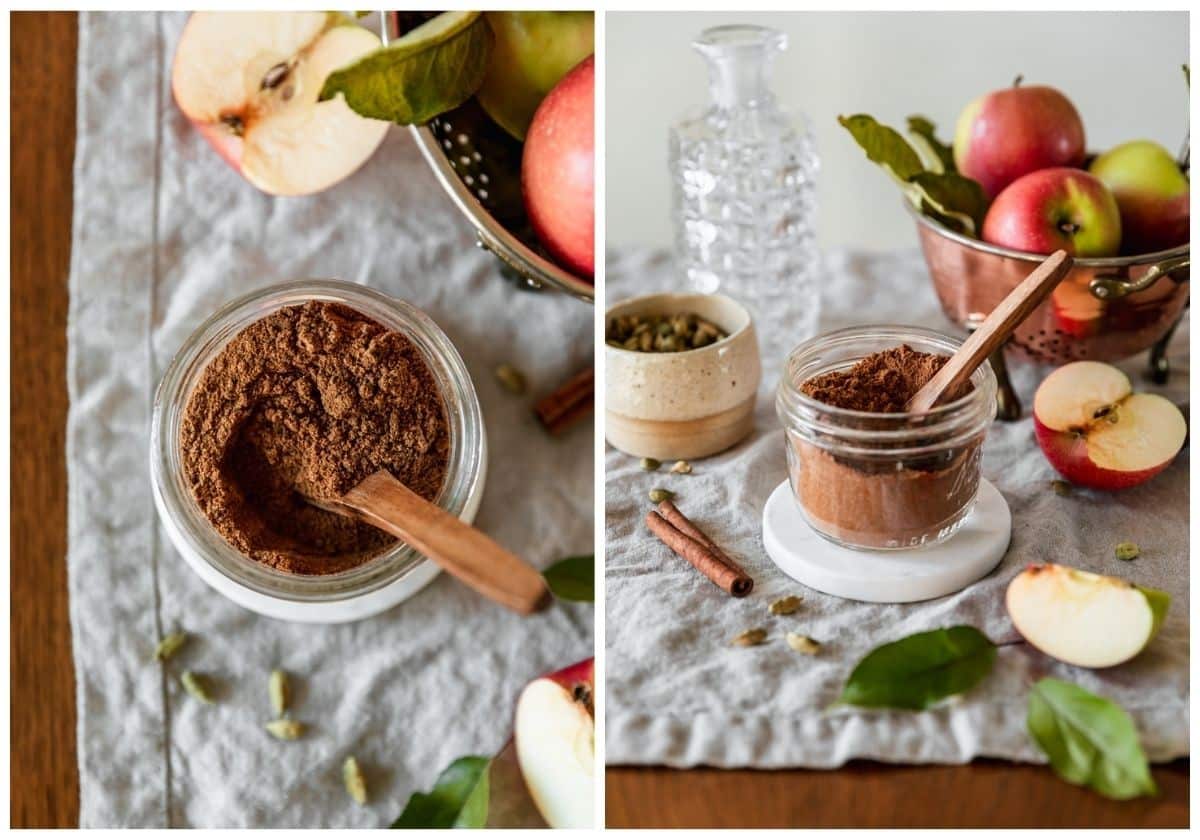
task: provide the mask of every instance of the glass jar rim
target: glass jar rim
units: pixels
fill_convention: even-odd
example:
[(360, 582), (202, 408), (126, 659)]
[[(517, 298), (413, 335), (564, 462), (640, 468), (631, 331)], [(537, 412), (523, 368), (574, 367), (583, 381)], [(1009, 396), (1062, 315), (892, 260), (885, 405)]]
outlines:
[(233, 583), (267, 597), (294, 602), (333, 602), (358, 598), (395, 583), (430, 561), (402, 541), (360, 565), (332, 575), (297, 575), (279, 571), (246, 557), (219, 534), (201, 509), (184, 478), (178, 430), (188, 398), (204, 369), (228, 342), (250, 325), (272, 312), (312, 300), (341, 303), (410, 338), (438, 381), (450, 428), (450, 464), (436, 503), (460, 517), (478, 488), (482, 473), (484, 437), (482, 414), (472, 380), (459, 353), (444, 332), (427, 314), (410, 303), (356, 283), (329, 279), (312, 279), (273, 284), (241, 295), (219, 308), (189, 335), (166, 368), (155, 393), (151, 429), (151, 478), (156, 501), (178, 551), (189, 550)]
[[(989, 363), (985, 362), (972, 375), (973, 390), (964, 396), (924, 413), (900, 412), (870, 412), (833, 406), (808, 396), (798, 386), (813, 376), (845, 367), (845, 361), (807, 372), (802, 376), (793, 376), (792, 367), (817, 351), (840, 347), (852, 347), (857, 343), (873, 340), (894, 341), (896, 345), (913, 342), (920, 343), (953, 353), (961, 344), (961, 340), (931, 329), (905, 325), (873, 324), (844, 328), (816, 336), (795, 347), (785, 358), (777, 391), (776, 407), (781, 419), (789, 428), (798, 427), (838, 439), (840, 451), (872, 457), (916, 455), (929, 450), (929, 446), (901, 448), (907, 442), (937, 438), (936, 448), (965, 442), (993, 420), (996, 408), (996, 379)], [(868, 422), (896, 428), (859, 428), (854, 425)], [(880, 443), (896, 444), (894, 448), (878, 449)], [(876, 444), (872, 447), (854, 447), (859, 442)]]

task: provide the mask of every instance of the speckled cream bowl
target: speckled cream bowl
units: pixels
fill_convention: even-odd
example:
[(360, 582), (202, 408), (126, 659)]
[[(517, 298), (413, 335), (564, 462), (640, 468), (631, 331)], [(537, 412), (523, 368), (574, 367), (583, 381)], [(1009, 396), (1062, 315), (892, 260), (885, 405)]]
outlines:
[(729, 335), (723, 340), (695, 350), (668, 353), (640, 352), (606, 345), (606, 387), (605, 428), (607, 443), (630, 455), (666, 460), (702, 458), (728, 449), (746, 437), (752, 430), (755, 398), (761, 378), (761, 365), (756, 333), (749, 312), (732, 298), (716, 294), (654, 294), (627, 299), (607, 309), (606, 326), (615, 316), (692, 313), (713, 322)]

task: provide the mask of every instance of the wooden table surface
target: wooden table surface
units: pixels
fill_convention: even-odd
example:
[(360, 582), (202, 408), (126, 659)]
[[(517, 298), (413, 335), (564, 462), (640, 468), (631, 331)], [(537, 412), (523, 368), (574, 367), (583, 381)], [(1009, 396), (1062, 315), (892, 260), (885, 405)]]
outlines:
[[(11, 818), (13, 827), (68, 827), (78, 824), (79, 796), (76, 758), (74, 681), (67, 606), (65, 424), (68, 401), (65, 382), (67, 289), (70, 250), (75, 114), (76, 21), (73, 13), (12, 13), (11, 20), (11, 487), (11, 580)], [(839, 771), (672, 770), (657, 768), (610, 768), (607, 774), (607, 823), (613, 827), (872, 826), (1188, 826), (1188, 761), (1155, 768), (1162, 797), (1118, 804), (1058, 781), (1044, 768), (981, 761), (965, 767), (894, 767), (860, 761)]]

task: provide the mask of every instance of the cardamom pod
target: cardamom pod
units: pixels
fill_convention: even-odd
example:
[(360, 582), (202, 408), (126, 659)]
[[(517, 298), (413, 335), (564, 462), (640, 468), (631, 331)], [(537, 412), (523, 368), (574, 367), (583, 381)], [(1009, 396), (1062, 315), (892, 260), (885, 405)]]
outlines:
[(206, 678), (189, 670), (183, 672), (180, 677), (181, 684), (190, 695), (202, 703), (211, 704), (215, 702)]
[(526, 391), (526, 380), (523, 374), (516, 368), (509, 364), (501, 364), (495, 371), (496, 377), (505, 390), (514, 395), (523, 395)]
[(1051, 482), (1051, 487), (1056, 494), (1060, 496), (1067, 496), (1071, 495), (1072, 489), (1072, 485), (1066, 481), (1060, 480), (1055, 480)]
[(281, 717), (287, 709), (290, 701), (290, 688), (287, 673), (280, 669), (276, 669), (271, 672), (269, 680), (269, 694), (272, 710), (277, 716)]
[(762, 644), (767, 639), (767, 631), (761, 628), (752, 628), (744, 631), (736, 636), (731, 640), (731, 644), (741, 646), (754, 646)]
[(641, 459), (640, 464), (641, 469), (645, 471), (656, 471), (661, 466), (661, 462), (653, 458), (645, 457)]
[(769, 606), (769, 613), (773, 615), (789, 615), (797, 611), (800, 607), (802, 603), (802, 598), (795, 596), (788, 596), (774, 601)]
[(652, 502), (659, 503), (671, 500), (677, 495), (672, 491), (660, 488), (656, 488), (649, 491), (648, 497)]
[(1115, 553), (1116, 559), (1123, 561), (1131, 561), (1137, 558), (1140, 554), (1140, 549), (1134, 542), (1121, 542), (1115, 548)]
[(814, 655), (818, 653), (820, 649), (820, 644), (814, 640), (807, 636), (792, 632), (788, 632), (785, 637), (788, 645), (796, 652), (808, 655)]
[(692, 467), (689, 462), (683, 460), (679, 460), (670, 468), (670, 473), (677, 474), (690, 474), (692, 471)]
[(269, 733), (279, 740), (294, 740), (300, 738), (306, 732), (306, 726), (302, 722), (286, 718), (282, 718), (266, 723), (265, 727)]
[(348, 756), (343, 765), (343, 779), (345, 787), (350, 796), (360, 805), (366, 805), (368, 798), (368, 794), (364, 777), (357, 761), (354, 756)]
[(158, 661), (166, 661), (176, 653), (186, 642), (188, 638), (187, 634), (183, 632), (176, 632), (167, 635), (161, 639), (156, 648), (154, 654), (154, 659)]

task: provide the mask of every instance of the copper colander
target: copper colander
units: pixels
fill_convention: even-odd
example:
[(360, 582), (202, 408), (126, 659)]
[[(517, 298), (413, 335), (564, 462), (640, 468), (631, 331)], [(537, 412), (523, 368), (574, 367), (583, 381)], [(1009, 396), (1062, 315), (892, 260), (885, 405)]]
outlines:
[[(1156, 382), (1165, 382), (1169, 372), (1164, 349), (1189, 300), (1190, 244), (1155, 253), (1100, 259), (1077, 259), (1071, 271), (1047, 300), (1020, 324), (1007, 345), (1018, 357), (1041, 363), (1059, 364), (1080, 360), (1119, 361), (1151, 349), (1151, 375)], [(1044, 257), (996, 246), (962, 235), (906, 205), (917, 223), (919, 239), (937, 297), (948, 318), (971, 331), (1027, 276)], [(998, 378), (1002, 378), (1001, 414), (1007, 417), (1020, 410), (1004, 376), (1003, 360), (998, 353), (992, 364), (999, 364)]]
[[(427, 125), (411, 126), (409, 130), (440, 184), (475, 231), (478, 245), (495, 254), (502, 264), (504, 274), (525, 289), (554, 288), (591, 303), (594, 299), (595, 289), (590, 279), (578, 277), (555, 264), (541, 250), (525, 215), (520, 184), (520, 169), (523, 146), (490, 118), (473, 97), (464, 104), (431, 120)], [(383, 37), (385, 44), (429, 17), (431, 13), (405, 12), (383, 12)]]

